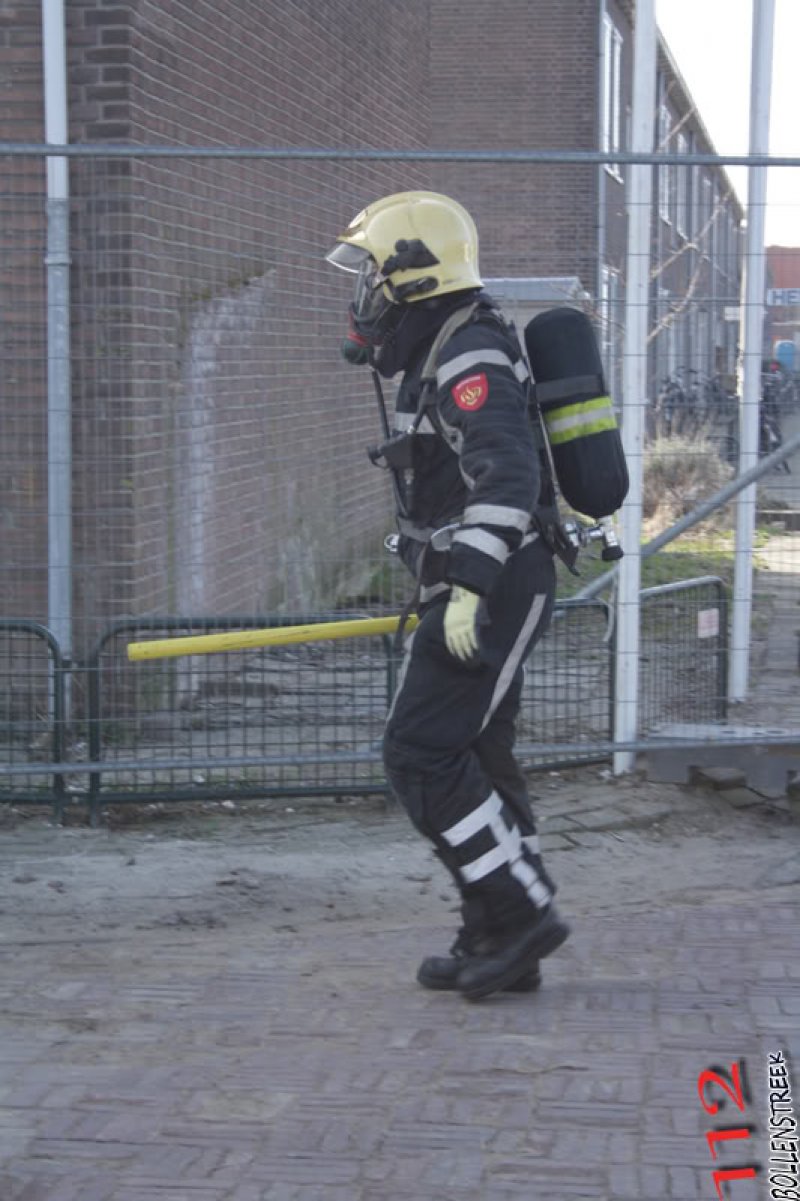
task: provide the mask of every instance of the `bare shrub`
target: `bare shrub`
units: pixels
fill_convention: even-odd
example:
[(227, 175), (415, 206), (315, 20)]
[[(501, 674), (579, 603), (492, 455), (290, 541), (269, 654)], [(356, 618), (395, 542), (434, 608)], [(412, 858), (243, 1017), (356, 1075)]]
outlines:
[[(648, 535), (652, 536), (667, 528), (692, 511), (706, 498), (724, 486), (734, 475), (733, 469), (722, 457), (705, 430), (693, 434), (683, 433), (671, 436), (657, 435), (646, 448), (644, 458), (643, 503), (643, 521)], [(705, 519), (704, 527), (717, 529), (729, 526), (730, 516), (726, 507)]]

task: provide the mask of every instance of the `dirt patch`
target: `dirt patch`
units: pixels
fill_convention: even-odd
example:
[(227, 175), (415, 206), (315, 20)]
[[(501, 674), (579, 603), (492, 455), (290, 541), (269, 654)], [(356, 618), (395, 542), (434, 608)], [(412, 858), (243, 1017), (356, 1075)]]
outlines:
[[(199, 939), (212, 928), (240, 929), (256, 923), (276, 931), (298, 931), (310, 923), (340, 923), (367, 917), (376, 927), (402, 919), (415, 925), (440, 924), (457, 911), (455, 890), (428, 846), (397, 807), (383, 799), (343, 799), (339, 802), (315, 800), (279, 803), (119, 806), (109, 812), (106, 826), (55, 825), (44, 810), (4, 810), (0, 862), (0, 907), (4, 943), (135, 937), (135, 931), (178, 929)], [(800, 847), (797, 815), (789, 804), (773, 805), (752, 794), (752, 805), (733, 805), (714, 791), (651, 784), (638, 778), (615, 779), (589, 768), (531, 777), (545, 854), (559, 886), (562, 909), (573, 914), (654, 908), (663, 903), (701, 906), (751, 891), (775, 899), (800, 898)]]

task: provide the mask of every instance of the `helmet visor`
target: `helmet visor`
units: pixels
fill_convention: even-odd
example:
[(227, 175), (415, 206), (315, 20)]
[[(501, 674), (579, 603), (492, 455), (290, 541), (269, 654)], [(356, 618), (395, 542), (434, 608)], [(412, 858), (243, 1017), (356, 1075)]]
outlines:
[(371, 257), (366, 249), (362, 247), (357, 247), (344, 242), (337, 242), (325, 257), (328, 262), (341, 269), (350, 273), (358, 273), (365, 259)]
[(391, 303), (384, 294), (383, 287), (386, 281), (372, 256), (364, 249), (339, 242), (326, 257), (327, 261), (340, 268), (356, 275), (352, 312), (357, 322), (371, 324), (379, 320)]

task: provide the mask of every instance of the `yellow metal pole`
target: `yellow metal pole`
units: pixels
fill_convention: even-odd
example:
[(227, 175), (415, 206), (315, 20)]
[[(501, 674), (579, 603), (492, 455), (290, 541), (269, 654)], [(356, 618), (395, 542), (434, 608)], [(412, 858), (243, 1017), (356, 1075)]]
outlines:
[[(391, 634), (397, 630), (400, 619), (397, 615), (388, 617), (357, 619), (293, 626), (236, 631), (129, 643), (126, 649), (129, 661), (137, 661), (278, 646), (315, 641), (340, 639), (371, 635)], [(408, 618), (407, 628), (413, 629), (418, 619), (413, 615)]]

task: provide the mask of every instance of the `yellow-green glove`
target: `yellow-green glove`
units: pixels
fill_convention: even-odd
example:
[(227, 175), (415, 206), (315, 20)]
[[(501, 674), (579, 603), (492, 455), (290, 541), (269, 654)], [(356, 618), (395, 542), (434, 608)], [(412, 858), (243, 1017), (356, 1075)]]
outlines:
[(458, 585), (454, 585), (444, 614), (444, 635), (447, 648), (452, 655), (465, 663), (474, 658), (478, 650), (477, 627), (477, 614), (480, 596)]

